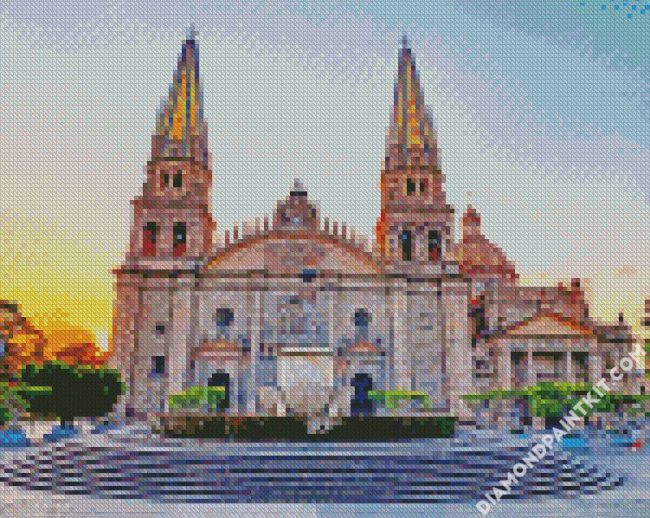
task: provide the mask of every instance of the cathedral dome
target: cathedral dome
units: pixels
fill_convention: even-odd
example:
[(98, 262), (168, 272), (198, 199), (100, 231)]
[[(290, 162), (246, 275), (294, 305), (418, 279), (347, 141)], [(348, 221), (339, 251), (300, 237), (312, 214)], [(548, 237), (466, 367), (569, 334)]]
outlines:
[(489, 241), (482, 232), (481, 225), (481, 219), (479, 213), (470, 205), (462, 216), (462, 237), (460, 242), (449, 250), (449, 258), (459, 263), (461, 273), (472, 278), (495, 278), (505, 280), (515, 280), (517, 276), (514, 264), (508, 260), (501, 247)]

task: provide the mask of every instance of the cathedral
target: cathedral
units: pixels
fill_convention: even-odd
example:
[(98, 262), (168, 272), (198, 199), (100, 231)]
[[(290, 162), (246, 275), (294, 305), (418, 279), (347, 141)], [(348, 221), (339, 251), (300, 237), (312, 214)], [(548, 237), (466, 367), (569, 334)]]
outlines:
[[(406, 41), (399, 51), (397, 76), (380, 180), (381, 207), (373, 240), (362, 237), (349, 225), (324, 216), (303, 183), (296, 178), (285, 199), (278, 201), (271, 217), (260, 217), (218, 234), (211, 207), (212, 169), (199, 73), (198, 45), (193, 35), (184, 41), (170, 90), (158, 116), (141, 196), (134, 198), (129, 251), (117, 269), (111, 364), (120, 371), (127, 387), (121, 406), (125, 414), (140, 417), (167, 410), (169, 396), (195, 386), (225, 386), (223, 411), (235, 414), (340, 416), (381, 412), (378, 403), (368, 396), (371, 391), (407, 391), (428, 397), (427, 412), (470, 418), (462, 395), (495, 389), (532, 385), (541, 381), (597, 381), (615, 361), (634, 347), (635, 339), (621, 315), (618, 323), (606, 325), (591, 318), (579, 279), (550, 287), (519, 286), (517, 270), (501, 249), (484, 236), (479, 213), (470, 205), (461, 216), (461, 240), (454, 240), (455, 211), (446, 199), (436, 136), (411, 51)], [(421, 412), (412, 401), (398, 408), (397, 413)]]

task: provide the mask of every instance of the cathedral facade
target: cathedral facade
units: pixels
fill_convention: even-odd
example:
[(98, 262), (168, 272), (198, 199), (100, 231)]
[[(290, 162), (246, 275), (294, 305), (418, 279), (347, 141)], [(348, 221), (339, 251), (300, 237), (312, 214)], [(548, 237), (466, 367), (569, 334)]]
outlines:
[[(368, 396), (369, 391), (401, 390), (427, 394), (431, 412), (467, 416), (462, 394), (555, 379), (576, 380), (599, 379), (606, 366), (634, 346), (627, 325), (602, 326), (590, 318), (579, 281), (547, 288), (520, 287), (514, 265), (483, 235), (479, 214), (470, 206), (462, 216), (462, 239), (454, 241), (454, 209), (447, 203), (434, 128), (426, 107), (412, 52), (405, 43), (400, 51), (394, 99), (380, 181), (381, 208), (373, 240), (364, 239), (348, 225), (323, 216), (304, 185), (296, 179), (286, 198), (279, 201), (271, 217), (262, 217), (218, 235), (211, 208), (211, 159), (202, 102), (197, 43), (192, 36), (184, 42), (168, 98), (159, 114), (141, 197), (134, 198), (130, 245), (123, 264), (116, 269), (116, 295), (111, 364), (120, 370), (128, 389), (121, 404), (127, 413), (141, 416), (166, 410), (169, 396), (193, 386), (225, 386), (224, 410), (231, 413), (284, 415), (294, 413), (337, 416), (379, 411)], [(415, 411), (412, 404), (399, 411)]]

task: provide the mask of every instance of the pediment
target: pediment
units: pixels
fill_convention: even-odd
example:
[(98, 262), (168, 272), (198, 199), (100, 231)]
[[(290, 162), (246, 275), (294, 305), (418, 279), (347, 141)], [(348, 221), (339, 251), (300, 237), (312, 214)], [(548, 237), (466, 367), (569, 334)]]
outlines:
[(299, 232), (273, 233), (267, 235), (248, 238), (231, 245), (218, 253), (206, 267), (206, 271), (238, 271), (263, 270), (273, 274), (300, 275), (306, 271), (351, 274), (372, 274), (381, 272), (381, 266), (364, 250), (354, 244), (327, 234)]
[(195, 359), (204, 359), (222, 356), (223, 355), (242, 355), (242, 350), (240, 345), (235, 342), (220, 339), (215, 341), (207, 341), (202, 343), (198, 348), (193, 351), (192, 356)]
[(587, 337), (594, 336), (593, 330), (578, 322), (568, 318), (553, 314), (538, 314), (530, 319), (515, 325), (504, 331), (503, 336), (512, 337), (534, 337), (538, 336), (579, 337)]
[(356, 342), (349, 347), (346, 352), (348, 354), (380, 355), (383, 351), (378, 347), (370, 342), (361, 340)]

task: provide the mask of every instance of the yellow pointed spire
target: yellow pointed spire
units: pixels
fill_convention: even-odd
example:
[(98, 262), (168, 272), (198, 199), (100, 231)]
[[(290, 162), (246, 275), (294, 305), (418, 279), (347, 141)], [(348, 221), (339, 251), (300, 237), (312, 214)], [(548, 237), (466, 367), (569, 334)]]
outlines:
[(183, 45), (169, 93), (158, 114), (152, 154), (152, 158), (169, 158), (173, 157), (194, 159), (208, 166), (207, 135), (207, 125), (203, 117), (202, 96), (199, 77), (199, 61), (195, 30), (191, 28)]
[(405, 164), (417, 161), (433, 165), (437, 165), (437, 145), (434, 131), (430, 116), (425, 107), (424, 98), (414, 60), (407, 38), (404, 35), (400, 52), (397, 79), (395, 83), (393, 113), (388, 133), (387, 156), (399, 163)]

